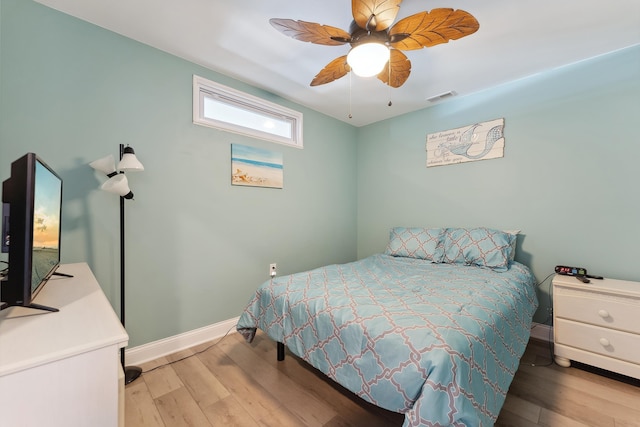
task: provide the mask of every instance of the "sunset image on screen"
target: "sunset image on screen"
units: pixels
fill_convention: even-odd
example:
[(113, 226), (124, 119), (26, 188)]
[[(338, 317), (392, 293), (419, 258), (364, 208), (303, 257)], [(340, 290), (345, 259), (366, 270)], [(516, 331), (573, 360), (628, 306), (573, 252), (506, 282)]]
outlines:
[(43, 166), (37, 162), (36, 167), (36, 183), (34, 203), (34, 216), (33, 233), (34, 231), (33, 243), (34, 249), (38, 248), (47, 249), (58, 249), (59, 245), (60, 209), (60, 201), (61, 193), (60, 180)]
[(34, 204), (32, 260), (32, 271), (31, 282), (33, 291), (60, 261), (59, 243), (60, 225), (61, 181), (45, 167), (36, 162), (36, 172)]

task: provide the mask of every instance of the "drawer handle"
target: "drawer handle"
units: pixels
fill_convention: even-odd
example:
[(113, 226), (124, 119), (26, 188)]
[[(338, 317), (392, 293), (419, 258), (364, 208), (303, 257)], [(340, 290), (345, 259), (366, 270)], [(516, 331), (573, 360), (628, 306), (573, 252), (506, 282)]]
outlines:
[(599, 341), (602, 346), (607, 347), (611, 344), (610, 343), (608, 339), (604, 338), (600, 338)]
[(608, 318), (610, 316), (608, 311), (603, 309), (600, 309), (598, 312), (599, 316), (603, 318)]

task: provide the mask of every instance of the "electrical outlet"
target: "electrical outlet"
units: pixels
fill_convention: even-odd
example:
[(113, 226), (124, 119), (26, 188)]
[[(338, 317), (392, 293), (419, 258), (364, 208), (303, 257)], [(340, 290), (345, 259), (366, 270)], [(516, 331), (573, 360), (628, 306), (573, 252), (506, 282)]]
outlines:
[(275, 263), (271, 263), (269, 266), (269, 273), (271, 277), (275, 277), (277, 274), (277, 264)]

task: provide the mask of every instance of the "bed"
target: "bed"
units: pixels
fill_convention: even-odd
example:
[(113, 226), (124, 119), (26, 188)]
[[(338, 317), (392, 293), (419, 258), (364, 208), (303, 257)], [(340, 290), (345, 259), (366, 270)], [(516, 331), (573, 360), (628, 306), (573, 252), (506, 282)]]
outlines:
[(515, 234), (486, 228), (450, 228), (434, 229), (397, 227), (392, 229), (386, 251), (351, 263), (327, 266), (269, 280), (258, 288), (240, 317), (236, 328), (250, 343), (258, 327), (272, 339), (287, 346), (293, 353), (365, 400), (388, 410), (405, 414), (404, 426), (492, 426), (497, 418), (529, 338), (532, 317), (537, 305), (534, 276), (528, 268), (514, 260)]

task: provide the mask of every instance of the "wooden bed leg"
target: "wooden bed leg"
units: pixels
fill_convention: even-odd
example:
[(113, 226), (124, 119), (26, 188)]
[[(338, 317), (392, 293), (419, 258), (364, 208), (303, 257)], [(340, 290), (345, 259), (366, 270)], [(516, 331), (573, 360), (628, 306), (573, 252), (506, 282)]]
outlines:
[(279, 361), (283, 361), (285, 357), (285, 348), (283, 343), (279, 342), (277, 342), (277, 360)]

